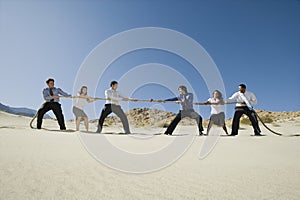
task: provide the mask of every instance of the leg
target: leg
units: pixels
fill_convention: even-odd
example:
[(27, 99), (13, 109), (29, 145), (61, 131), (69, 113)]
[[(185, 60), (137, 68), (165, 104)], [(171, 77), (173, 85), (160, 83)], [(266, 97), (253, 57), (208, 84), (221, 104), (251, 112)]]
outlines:
[(244, 110), (238, 109), (236, 109), (234, 115), (232, 126), (232, 130), (231, 135), (237, 135), (238, 133), (239, 125), (241, 116), (244, 114)]
[(225, 123), (224, 121), (223, 128), (223, 129), (228, 136), (229, 134), (227, 130), (227, 128)]
[(109, 105), (105, 105), (105, 106), (102, 111), (101, 114), (101, 115), (98, 122), (98, 128), (96, 132), (99, 133), (101, 133), (104, 121), (107, 116), (112, 113), (111, 107), (110, 103)]
[(45, 102), (39, 110), (38, 109), (37, 116), (37, 129), (41, 129), (42, 123), (43, 118), (44, 114), (50, 110), (51, 110), (51, 109), (48, 102), (46, 102), (46, 104)]
[(81, 117), (77, 117), (76, 122), (76, 131), (79, 131), (80, 122), (82, 118)]
[(252, 124), (252, 126), (254, 130), (255, 135), (260, 135), (260, 131), (261, 132), (259, 127), (257, 118), (254, 112), (254, 111), (249, 110), (249, 111), (246, 112), (246, 114), (249, 118)]
[(128, 120), (126, 115), (120, 106), (112, 106), (112, 112), (116, 114), (121, 120), (121, 122), (122, 122), (125, 133), (130, 134), (130, 132)]
[(86, 130), (87, 132), (89, 128), (89, 126), (88, 117), (83, 117), (84, 122)]
[(173, 132), (176, 127), (180, 121), (181, 119), (181, 111), (180, 111), (173, 120), (165, 132), (165, 134), (173, 135), (172, 134)]
[(60, 130), (66, 130), (65, 124), (64, 121), (64, 117), (62, 112), (61, 105), (59, 103), (53, 102), (55, 103), (51, 103), (51, 107), (58, 121), (60, 128)]
[(207, 135), (209, 135), (209, 132), (212, 126), (212, 122), (211, 118), (210, 118), (207, 129)]
[(202, 118), (197, 112), (193, 111), (189, 114), (189, 117), (196, 120), (197, 122), (199, 132), (199, 136), (200, 135), (204, 134), (201, 132), (204, 130), (202, 124)]

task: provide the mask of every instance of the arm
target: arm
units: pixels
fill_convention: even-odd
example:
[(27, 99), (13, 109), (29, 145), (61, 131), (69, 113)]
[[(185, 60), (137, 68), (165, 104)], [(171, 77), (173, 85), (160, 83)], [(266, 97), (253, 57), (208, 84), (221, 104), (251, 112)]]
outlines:
[(124, 98), (119, 97), (121, 95), (117, 95), (119, 96), (117, 97), (114, 97), (112, 92), (108, 90), (106, 90), (105, 93), (105, 97), (110, 100), (119, 101), (123, 99)]
[(49, 93), (45, 88), (43, 91), (43, 96), (46, 101), (53, 99), (53, 98), (52, 95), (51, 97)]
[(70, 97), (71, 95), (63, 91), (62, 89), (58, 88), (58, 94), (63, 96), (67, 96)]
[(174, 98), (165, 99), (164, 101), (178, 101), (180, 99), (178, 97), (174, 97)]
[(235, 99), (236, 101), (239, 96), (239, 94), (237, 92), (235, 93), (230, 97), (227, 99), (227, 102), (234, 102)]
[(257, 98), (256, 97), (252, 92), (249, 99), (250, 104), (254, 105), (257, 104)]

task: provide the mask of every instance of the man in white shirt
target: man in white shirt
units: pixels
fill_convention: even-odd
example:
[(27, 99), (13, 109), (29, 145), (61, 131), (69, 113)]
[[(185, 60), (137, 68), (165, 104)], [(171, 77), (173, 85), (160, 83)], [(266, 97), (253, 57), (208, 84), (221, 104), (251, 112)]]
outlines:
[(258, 121), (252, 106), (253, 105), (257, 103), (257, 100), (254, 94), (251, 92), (246, 91), (246, 85), (244, 84), (240, 84), (239, 87), (239, 91), (233, 94), (227, 101), (231, 102), (236, 99), (237, 103), (235, 109), (235, 111), (232, 126), (232, 131), (230, 136), (233, 136), (238, 135), (238, 131), (239, 127), (240, 119), (243, 114), (246, 114), (249, 118), (252, 124), (254, 131), (255, 136), (261, 136), (260, 131), (261, 133), (258, 123)]
[(114, 113), (120, 118), (123, 125), (124, 130), (126, 134), (130, 134), (130, 131), (127, 117), (119, 104), (120, 99), (121, 100), (126, 101), (132, 100), (133, 101), (138, 101), (135, 99), (130, 99), (121, 95), (119, 91), (117, 91), (118, 83), (117, 81), (112, 81), (110, 85), (110, 89), (108, 89), (105, 91), (105, 95), (107, 99), (106, 102), (106, 103), (101, 113), (101, 114), (98, 125), (97, 133), (101, 133), (103, 125), (105, 119), (109, 114)]

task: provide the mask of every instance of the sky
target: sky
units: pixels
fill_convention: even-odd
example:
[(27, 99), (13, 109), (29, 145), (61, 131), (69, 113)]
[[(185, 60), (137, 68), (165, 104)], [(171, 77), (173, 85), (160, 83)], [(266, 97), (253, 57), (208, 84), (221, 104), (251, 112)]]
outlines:
[[(42, 90), (46, 87), (45, 80), (50, 77), (55, 78), (55, 86), (75, 95), (77, 91), (73, 87), (80, 68), (97, 46), (116, 34), (136, 28), (151, 27), (158, 27), (179, 32), (191, 38), (202, 46), (218, 68), (225, 86), (225, 96), (229, 97), (235, 92), (240, 83), (245, 83), (248, 90), (254, 92), (258, 99), (258, 103), (254, 108), (272, 111), (300, 111), (300, 105), (300, 1), (294, 0), (206, 0), (98, 0), (44, 0), (40, 1), (28, 0), (0, 0), (0, 88), (2, 93), (0, 102), (10, 106), (37, 109), (43, 104)], [(97, 91), (88, 91), (92, 96), (103, 97), (105, 89), (109, 88), (109, 82), (113, 80), (119, 80), (129, 71), (138, 66), (149, 63), (156, 63), (166, 65), (183, 75), (189, 82), (198, 101), (202, 102), (208, 99), (211, 95), (203, 78), (195, 73), (192, 64), (174, 53), (155, 49), (143, 49), (130, 52), (121, 56), (109, 65), (103, 75), (95, 84)], [(145, 85), (140, 85), (129, 95), (135, 98), (144, 99), (164, 99), (177, 95), (166, 85), (151, 83)], [(175, 104), (128, 103), (123, 106), (125, 110), (137, 107), (154, 107), (163, 109), (167, 111), (177, 112), (180, 107)], [(73, 118), (72, 109), (72, 101), (68, 99), (62, 99), (63, 110), (67, 120)], [(92, 105), (88, 105), (87, 109), (94, 109), (94, 113), (90, 114), (90, 118), (98, 117), (105, 102), (98, 101)], [(171, 84), (182, 84), (170, 74), (163, 74), (158, 71), (158, 75), (163, 76)], [(208, 105), (196, 108), (204, 118), (208, 118), (210, 109)], [(227, 106), (226, 113), (227, 117), (232, 117), (234, 106)], [(107, 48), (107, 52), (114, 52), (118, 46)], [(125, 90), (126, 84), (120, 86), (120, 90)], [(121, 45), (127, 45), (125, 40)]]

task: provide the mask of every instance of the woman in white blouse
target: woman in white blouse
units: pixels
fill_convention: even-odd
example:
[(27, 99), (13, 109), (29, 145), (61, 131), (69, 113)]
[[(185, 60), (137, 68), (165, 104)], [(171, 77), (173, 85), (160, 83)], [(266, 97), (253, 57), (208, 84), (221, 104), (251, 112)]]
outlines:
[(89, 125), (88, 118), (84, 110), (84, 106), (87, 102), (89, 103), (94, 101), (94, 99), (90, 97), (87, 96), (87, 88), (86, 86), (82, 86), (80, 91), (78, 94), (78, 98), (76, 98), (75, 102), (73, 105), (73, 112), (76, 118), (76, 131), (79, 131), (79, 128), (81, 120), (84, 120), (84, 124), (87, 132), (89, 128)]
[(208, 99), (206, 103), (206, 104), (211, 105), (211, 114), (209, 122), (207, 129), (207, 136), (213, 124), (217, 125), (218, 126), (222, 126), (224, 131), (228, 136), (228, 134), (225, 122), (224, 103), (224, 102), (221, 91), (215, 90), (213, 93), (213, 97)]

